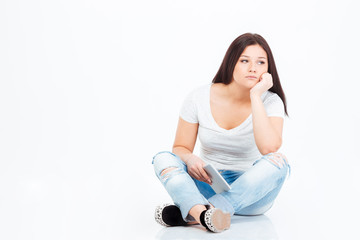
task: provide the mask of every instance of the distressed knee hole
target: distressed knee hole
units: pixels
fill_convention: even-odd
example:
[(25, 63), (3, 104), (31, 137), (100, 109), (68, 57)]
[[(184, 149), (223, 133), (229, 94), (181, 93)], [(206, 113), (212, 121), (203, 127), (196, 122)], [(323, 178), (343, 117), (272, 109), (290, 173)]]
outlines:
[(166, 182), (169, 178), (179, 174), (183, 171), (182, 170), (176, 167), (170, 167), (168, 168), (167, 168), (161, 171), (160, 175), (160, 179), (161, 177), (162, 182)]
[(286, 156), (281, 153), (275, 152), (277, 153), (271, 153), (267, 156), (268, 160), (272, 162), (274, 164), (280, 168), (281, 168), (286, 165), (288, 165), (288, 162)]
[(161, 171), (160, 175), (163, 176), (167, 173), (176, 169), (178, 168), (174, 167), (169, 167), (171, 168), (167, 168)]

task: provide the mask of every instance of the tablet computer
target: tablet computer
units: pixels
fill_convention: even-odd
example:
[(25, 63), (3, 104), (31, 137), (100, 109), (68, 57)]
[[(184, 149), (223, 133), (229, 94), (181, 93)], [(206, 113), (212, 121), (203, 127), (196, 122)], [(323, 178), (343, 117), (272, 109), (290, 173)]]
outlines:
[(211, 186), (213, 190), (217, 193), (220, 193), (225, 191), (229, 191), (231, 188), (229, 184), (226, 181), (220, 174), (211, 164), (208, 164), (203, 167), (211, 179), (212, 183), (210, 186)]

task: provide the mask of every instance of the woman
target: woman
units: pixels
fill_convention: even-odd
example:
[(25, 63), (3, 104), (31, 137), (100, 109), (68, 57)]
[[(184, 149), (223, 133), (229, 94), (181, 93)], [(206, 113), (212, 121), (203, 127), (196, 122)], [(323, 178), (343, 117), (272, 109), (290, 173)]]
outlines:
[[(174, 201), (174, 205), (166, 204), (156, 207), (155, 218), (157, 222), (165, 226), (183, 226), (193, 224), (200, 224), (210, 231), (219, 232), (229, 228), (232, 215), (261, 215), (270, 209), (284, 182), (290, 168), (285, 156), (277, 152), (282, 143), (283, 120), (287, 111), (285, 95), (282, 89), (271, 50), (264, 38), (257, 34), (246, 33), (235, 39), (230, 46), (218, 71), (211, 84), (207, 84), (197, 88), (189, 93), (182, 105), (175, 139), (172, 152), (165, 151), (157, 153), (153, 158), (154, 169), (157, 176)], [(211, 187), (211, 180), (203, 168), (206, 163), (211, 163), (221, 174), (231, 187), (229, 191), (216, 194)], [(201, 143), (200, 158), (192, 153), (198, 136)]]

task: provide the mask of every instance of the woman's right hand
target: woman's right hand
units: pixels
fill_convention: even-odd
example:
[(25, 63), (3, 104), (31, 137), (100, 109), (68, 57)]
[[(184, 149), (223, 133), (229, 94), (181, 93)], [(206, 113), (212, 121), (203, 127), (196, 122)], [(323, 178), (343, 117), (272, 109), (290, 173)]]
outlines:
[(203, 160), (195, 155), (193, 154), (191, 154), (186, 161), (186, 163), (189, 175), (196, 179), (200, 181), (207, 182), (205, 183), (211, 184), (211, 180), (210, 178), (204, 169), (205, 164)]

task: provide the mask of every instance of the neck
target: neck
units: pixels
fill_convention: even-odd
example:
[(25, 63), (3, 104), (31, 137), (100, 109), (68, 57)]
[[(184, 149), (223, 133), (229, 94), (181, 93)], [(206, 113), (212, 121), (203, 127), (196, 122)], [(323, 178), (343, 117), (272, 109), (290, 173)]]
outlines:
[(239, 85), (234, 81), (227, 85), (225, 85), (225, 89), (227, 96), (232, 102), (242, 104), (249, 104), (251, 103), (250, 94), (250, 90), (247, 88), (242, 87), (244, 86)]

